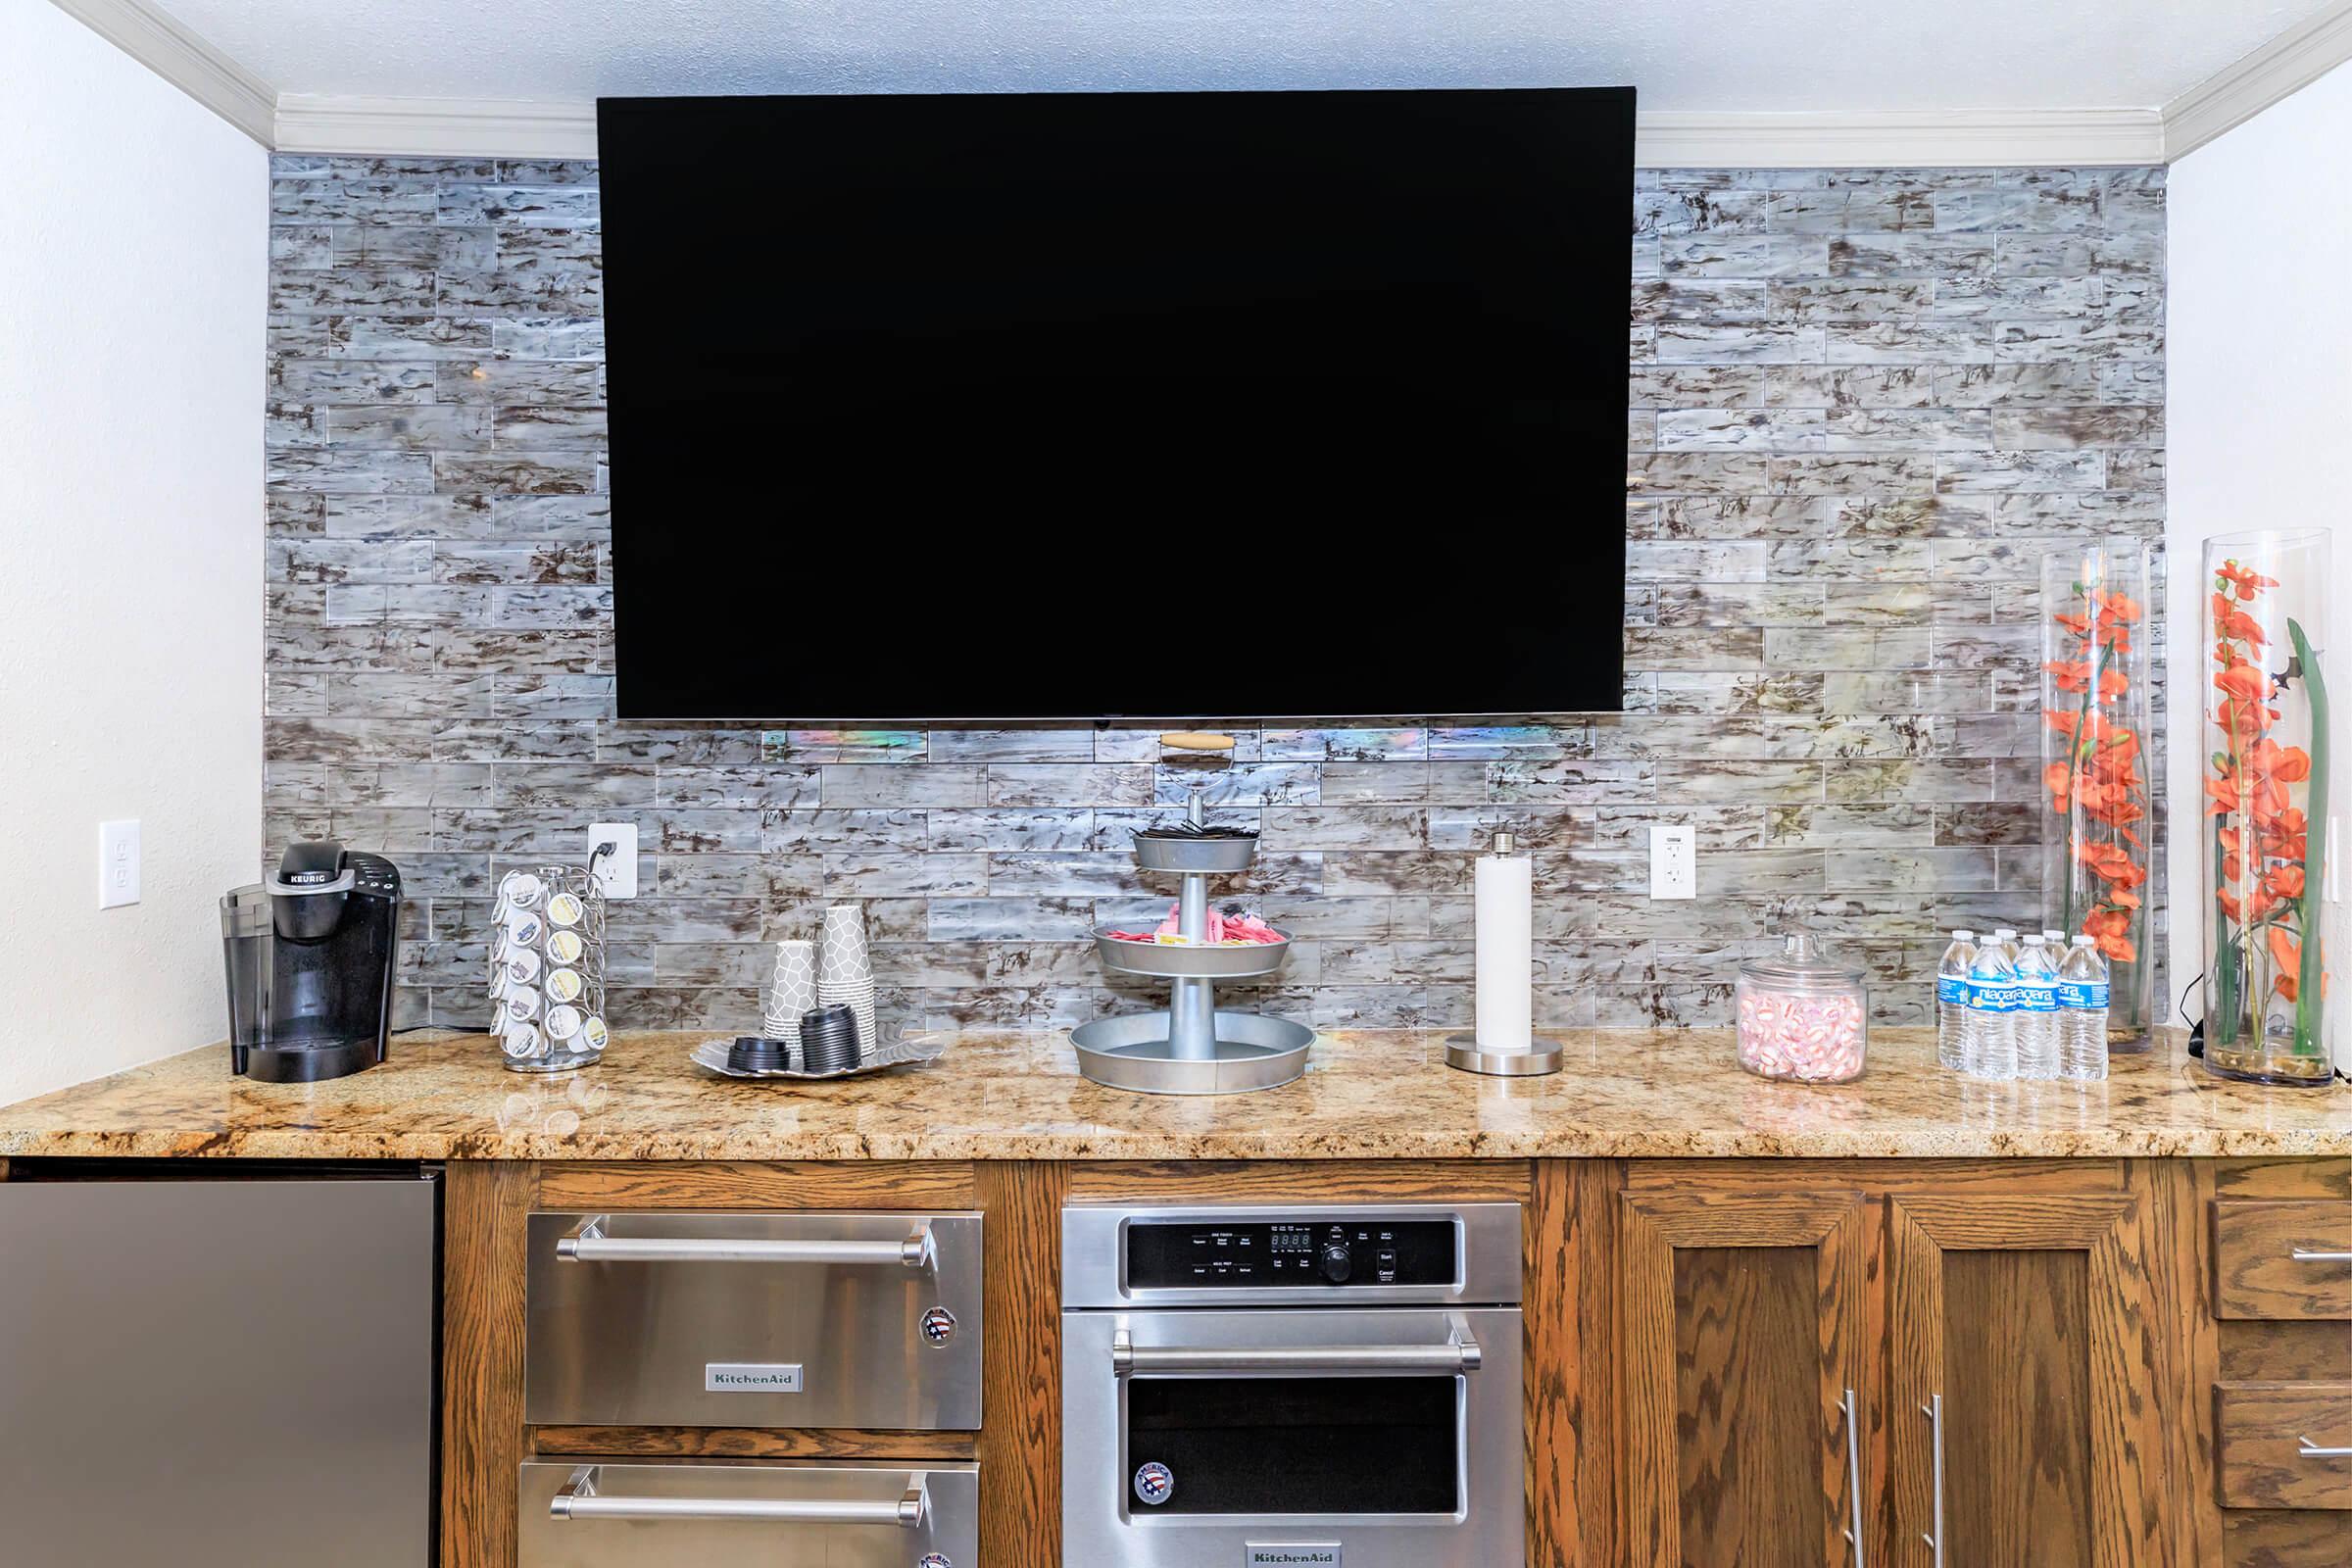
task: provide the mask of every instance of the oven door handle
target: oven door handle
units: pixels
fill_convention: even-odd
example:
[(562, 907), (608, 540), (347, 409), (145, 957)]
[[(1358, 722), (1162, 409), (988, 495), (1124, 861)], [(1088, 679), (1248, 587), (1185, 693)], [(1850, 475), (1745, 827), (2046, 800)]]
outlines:
[(592, 1464), (579, 1467), (550, 1500), (550, 1516), (555, 1520), (736, 1520), (818, 1526), (893, 1526), (920, 1529), (931, 1510), (926, 1477), (920, 1473), (910, 1475), (906, 1493), (897, 1500), (834, 1500), (753, 1497), (692, 1497), (606, 1495), (599, 1493), (600, 1468)]
[(1208, 1373), (1278, 1374), (1379, 1373), (1406, 1375), (1464, 1375), (1480, 1368), (1482, 1349), (1462, 1319), (1452, 1318), (1450, 1339), (1445, 1344), (1221, 1347), (1138, 1347), (1127, 1328), (1113, 1331), (1111, 1357), (1114, 1375)]

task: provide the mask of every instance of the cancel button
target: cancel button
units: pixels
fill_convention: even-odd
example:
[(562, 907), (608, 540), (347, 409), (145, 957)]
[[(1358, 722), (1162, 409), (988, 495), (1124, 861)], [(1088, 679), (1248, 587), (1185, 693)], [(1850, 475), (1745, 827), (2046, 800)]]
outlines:
[(1342, 1568), (1342, 1550), (1340, 1542), (1320, 1543), (1249, 1543), (1246, 1546), (1246, 1568)]

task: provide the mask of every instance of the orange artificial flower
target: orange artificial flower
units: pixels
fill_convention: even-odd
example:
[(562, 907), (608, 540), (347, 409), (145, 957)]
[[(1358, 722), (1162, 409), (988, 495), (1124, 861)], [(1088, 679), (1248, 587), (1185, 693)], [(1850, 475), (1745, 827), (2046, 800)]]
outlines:
[(2305, 888), (2305, 869), (2299, 864), (2281, 864), (2271, 868), (2263, 874), (2262, 882), (2266, 891), (2283, 901), (2291, 901), (2301, 897)]
[(2114, 591), (2102, 591), (2098, 595), (2102, 612), (2107, 618), (2128, 623), (2138, 621), (2143, 612), (2138, 603), (2123, 593)]
[(2234, 605), (2223, 594), (2215, 593), (2210, 601), (2217, 632), (2223, 637), (2242, 640), (2256, 646), (2266, 645), (2266, 638), (2259, 622)]
[(2283, 747), (2266, 737), (2255, 742), (2247, 754), (2246, 764), (2249, 770), (2281, 783), (2301, 782), (2310, 776), (2310, 759), (2308, 753), (2299, 748)]
[(2089, 689), (2089, 664), (2084, 662), (2045, 662), (2044, 669), (2050, 673), (2058, 690), (2071, 693), (2083, 693)]
[(2249, 703), (2258, 702), (2269, 693), (2269, 680), (2257, 666), (2249, 662), (2236, 662), (2214, 676), (2214, 686)]
[(2114, 703), (2129, 687), (2129, 678), (2122, 670), (2108, 669), (2099, 676), (2099, 700), (2104, 703)]
[(2097, 950), (2112, 961), (2134, 962), (2135, 951), (2129, 937), (2131, 917), (2127, 911), (2119, 908), (2093, 909), (2085, 914), (2080, 933), (2091, 937)]
[(2239, 600), (2252, 600), (2261, 588), (2278, 586), (2278, 580), (2254, 572), (2249, 568), (2239, 566), (2234, 561), (2229, 561), (2219, 568), (2218, 575), (2227, 582), (2235, 585)]
[(2088, 615), (2061, 612), (2053, 614), (2052, 619), (2075, 636), (2087, 636), (2090, 624)]
[(2266, 934), (2271, 956), (2278, 969), (2274, 987), (2289, 1002), (2295, 1001), (2300, 964), (2299, 943), (2283, 927), (2271, 926)]

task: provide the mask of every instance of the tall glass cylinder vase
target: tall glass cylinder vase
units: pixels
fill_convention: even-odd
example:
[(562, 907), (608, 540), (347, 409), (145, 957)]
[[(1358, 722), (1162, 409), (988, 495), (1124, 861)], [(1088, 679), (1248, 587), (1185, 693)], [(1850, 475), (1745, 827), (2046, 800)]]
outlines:
[(2044, 558), (2042, 577), (2042, 760), (2047, 808), (2043, 833), (2042, 914), (2045, 927), (2091, 936), (2110, 968), (2109, 1051), (2145, 1052), (2151, 1040), (2156, 955), (2148, 934), (2152, 834), (2149, 662), (2153, 651), (2146, 621), (2151, 599), (2147, 551), (2137, 540), (2122, 539), (2055, 551)]
[(2325, 1008), (2322, 902), (2329, 804), (2328, 681), (2321, 657), (2329, 647), (2330, 542), (2324, 531), (2256, 533), (2210, 540), (2204, 546), (2204, 629), (2196, 674), (2203, 692), (2201, 861), (2205, 949), (2205, 1063), (2222, 1076), (2268, 1083), (2324, 1086), (2330, 1082), (2332, 1055)]

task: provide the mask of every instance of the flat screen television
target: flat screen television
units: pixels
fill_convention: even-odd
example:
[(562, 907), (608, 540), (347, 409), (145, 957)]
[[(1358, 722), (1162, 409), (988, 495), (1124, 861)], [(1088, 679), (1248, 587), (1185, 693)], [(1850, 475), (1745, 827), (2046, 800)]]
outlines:
[(1605, 89), (612, 98), (599, 103), (618, 712), (626, 718), (856, 722), (1541, 714), (1620, 708), (1634, 91)]

